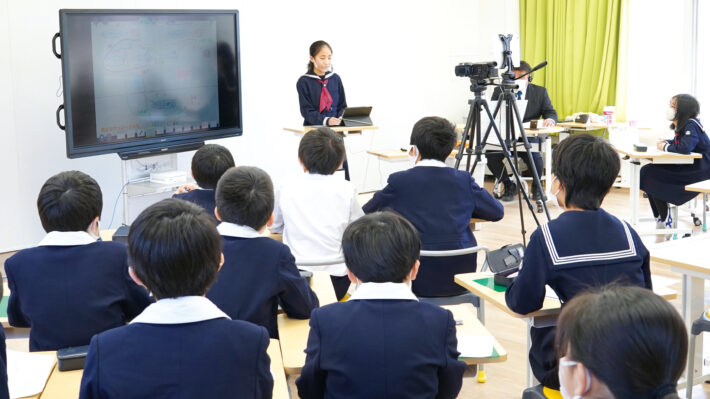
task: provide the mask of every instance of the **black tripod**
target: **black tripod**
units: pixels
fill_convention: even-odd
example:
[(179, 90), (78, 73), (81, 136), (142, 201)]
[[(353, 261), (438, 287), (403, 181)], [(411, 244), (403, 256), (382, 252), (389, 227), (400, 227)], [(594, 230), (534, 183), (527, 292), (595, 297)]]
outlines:
[[(539, 176), (532, 158), (531, 146), (524, 130), (513, 92), (515, 85), (512, 81), (501, 84), (502, 92), (493, 114), (491, 114), (487, 101), (482, 96), (486, 89), (488, 82), (471, 79), (471, 90), (476, 98), (469, 100), (470, 107), (460, 146), (456, 158), (455, 168), (459, 168), (461, 160), (465, 153), (467, 157), (466, 168), (472, 175), (483, 153), (483, 146), (487, 141), (492, 128), (495, 133), (505, 158), (511, 167), (516, 183), (522, 189), (522, 181), (517, 167), (518, 159), (516, 128), (520, 135), (531, 169), (533, 181), (542, 196), (541, 204), (545, 211), (548, 222), (551, 218), (546, 203), (547, 198), (544, 193)], [(521, 189), (517, 191), (521, 223), (521, 233), (523, 237), (523, 244), (526, 245), (526, 234), (522, 209), (522, 200), (524, 199), (535, 220), (536, 226), (540, 225), (528, 193)], [(506, 120), (505, 127), (506, 135), (504, 140), (495, 122), (495, 117), (499, 114), (502, 103), (506, 103)], [(482, 135), (481, 124), (481, 113), (484, 109), (490, 121), (484, 136)], [(471, 158), (473, 153), (477, 155), (471, 168)], [(513, 148), (512, 155), (509, 148)]]

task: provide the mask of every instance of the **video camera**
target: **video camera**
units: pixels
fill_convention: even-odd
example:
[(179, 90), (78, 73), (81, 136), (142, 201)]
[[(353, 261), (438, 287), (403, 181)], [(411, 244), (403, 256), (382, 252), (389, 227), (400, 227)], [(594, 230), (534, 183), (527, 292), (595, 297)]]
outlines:
[(498, 77), (498, 73), (497, 62), (491, 61), (492, 62), (472, 63), (461, 63), (455, 67), (455, 75), (461, 77), (468, 77), (473, 80), (482, 81), (490, 80)]

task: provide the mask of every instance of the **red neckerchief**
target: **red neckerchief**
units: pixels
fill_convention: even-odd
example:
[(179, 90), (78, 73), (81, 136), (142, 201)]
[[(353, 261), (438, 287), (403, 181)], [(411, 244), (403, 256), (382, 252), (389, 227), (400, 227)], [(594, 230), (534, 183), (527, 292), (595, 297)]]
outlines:
[(329, 92), (326, 87), (329, 79), (322, 80), (318, 79), (317, 81), (322, 84), (321, 97), (320, 95), (319, 111), (321, 113), (325, 110), (329, 110), (332, 105), (333, 100)]

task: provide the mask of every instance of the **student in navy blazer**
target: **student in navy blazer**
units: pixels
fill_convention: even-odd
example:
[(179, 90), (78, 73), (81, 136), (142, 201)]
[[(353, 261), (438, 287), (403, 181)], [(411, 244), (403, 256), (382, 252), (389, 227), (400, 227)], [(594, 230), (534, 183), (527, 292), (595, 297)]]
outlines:
[[(426, 117), (415, 123), (410, 139), (410, 157), (416, 162), (416, 166), (407, 170), (391, 174), (384, 189), (375, 193), (373, 197), (362, 209), (366, 213), (390, 209), (400, 213), (418, 229), (424, 250), (450, 250), (476, 246), (476, 241), (470, 228), (470, 218), (477, 218), (493, 221), (501, 220), (504, 213), (502, 205), (485, 190), (477, 184), (468, 172), (447, 167), (444, 162), (456, 144), (456, 135), (453, 124), (440, 117)], [(413, 291), (417, 296), (426, 297), (451, 296), (468, 292), (454, 281), (454, 274), (476, 272), (476, 254), (462, 256), (445, 258), (423, 258), (418, 279), (413, 282)]]
[(214, 144), (206, 144), (199, 149), (193, 156), (191, 163), (191, 173), (197, 185), (192, 184), (184, 185), (178, 189), (177, 193), (172, 197), (194, 203), (200, 206), (218, 223), (214, 215), (215, 201), (215, 189), (220, 178), (224, 173), (228, 169), (235, 166), (235, 162), (231, 153), (228, 149), (220, 145)]
[(273, 385), (268, 354), (269, 336), (265, 328), (246, 322), (232, 320), (203, 295), (214, 281), (223, 260), (220, 236), (208, 214), (196, 205), (173, 199), (166, 199), (149, 207), (139, 215), (130, 228), (128, 239), (130, 274), (135, 281), (146, 286), (158, 300), (147, 308), (128, 325), (100, 333), (92, 338), (81, 382), (80, 398), (154, 398), (159, 397), (182, 398), (271, 398)]
[(273, 222), (274, 191), (271, 179), (266, 172), (256, 167), (242, 166), (229, 169), (219, 181), (216, 193), (217, 208), (214, 213), (221, 222), (216, 228), (222, 237), (224, 262), (216, 280), (207, 293), (207, 297), (233, 319), (245, 320), (267, 328), (271, 338), (278, 338), (276, 318), (279, 304), (290, 318), (305, 319), (310, 317), (311, 310), (319, 305), (318, 299), (296, 267), (295, 259), (285, 244), (261, 235)]
[(311, 317), (305, 364), (296, 383), (300, 398), (358, 398), (381, 399), (404, 398), (455, 398), (460, 390), (466, 365), (458, 359), (455, 322), (451, 312), (431, 304), (419, 302), (409, 287), (410, 282), (416, 278), (419, 265), (418, 259), (421, 246), (417, 232), (406, 219), (391, 212), (378, 212), (359, 219), (346, 228), (343, 238), (343, 250), (350, 280), (359, 287), (347, 302), (328, 305), (314, 310)]
[(7, 312), (10, 326), (30, 328), (30, 351), (42, 351), (87, 345), (94, 334), (122, 325), (134, 318), (151, 302), (146, 290), (138, 286), (129, 278), (125, 246), (121, 243), (96, 241), (99, 233), (98, 223), (102, 205), (102, 192), (96, 181), (82, 172), (70, 171), (60, 173), (48, 179), (42, 187), (37, 200), (40, 219), (47, 234), (37, 247), (21, 250), (6, 261), (5, 266), (10, 292)]
[[(562, 141), (553, 154), (553, 179), (551, 189), (554, 197), (566, 210), (558, 218), (542, 225), (531, 235), (518, 276), (506, 291), (506, 302), (510, 309), (520, 314), (532, 313), (542, 307), (548, 285), (552, 288), (563, 304), (585, 290), (613, 283), (652, 288), (649, 253), (637, 233), (625, 222), (601, 209), (601, 203), (617, 178), (620, 167), (619, 157), (615, 150), (601, 138), (587, 134), (578, 134)], [(544, 386), (559, 390), (557, 360), (553, 344), (555, 327), (531, 328), (530, 365), (535, 376)]]

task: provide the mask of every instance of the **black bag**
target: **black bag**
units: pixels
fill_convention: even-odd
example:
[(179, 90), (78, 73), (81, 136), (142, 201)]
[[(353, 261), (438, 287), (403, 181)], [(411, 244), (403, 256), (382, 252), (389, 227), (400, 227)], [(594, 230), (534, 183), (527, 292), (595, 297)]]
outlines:
[(514, 279), (506, 277), (518, 271), (522, 263), (524, 252), (524, 248), (522, 244), (508, 244), (496, 250), (488, 252), (486, 258), (486, 263), (488, 267), (494, 274), (494, 280), (496, 284), (508, 286), (512, 281)]

